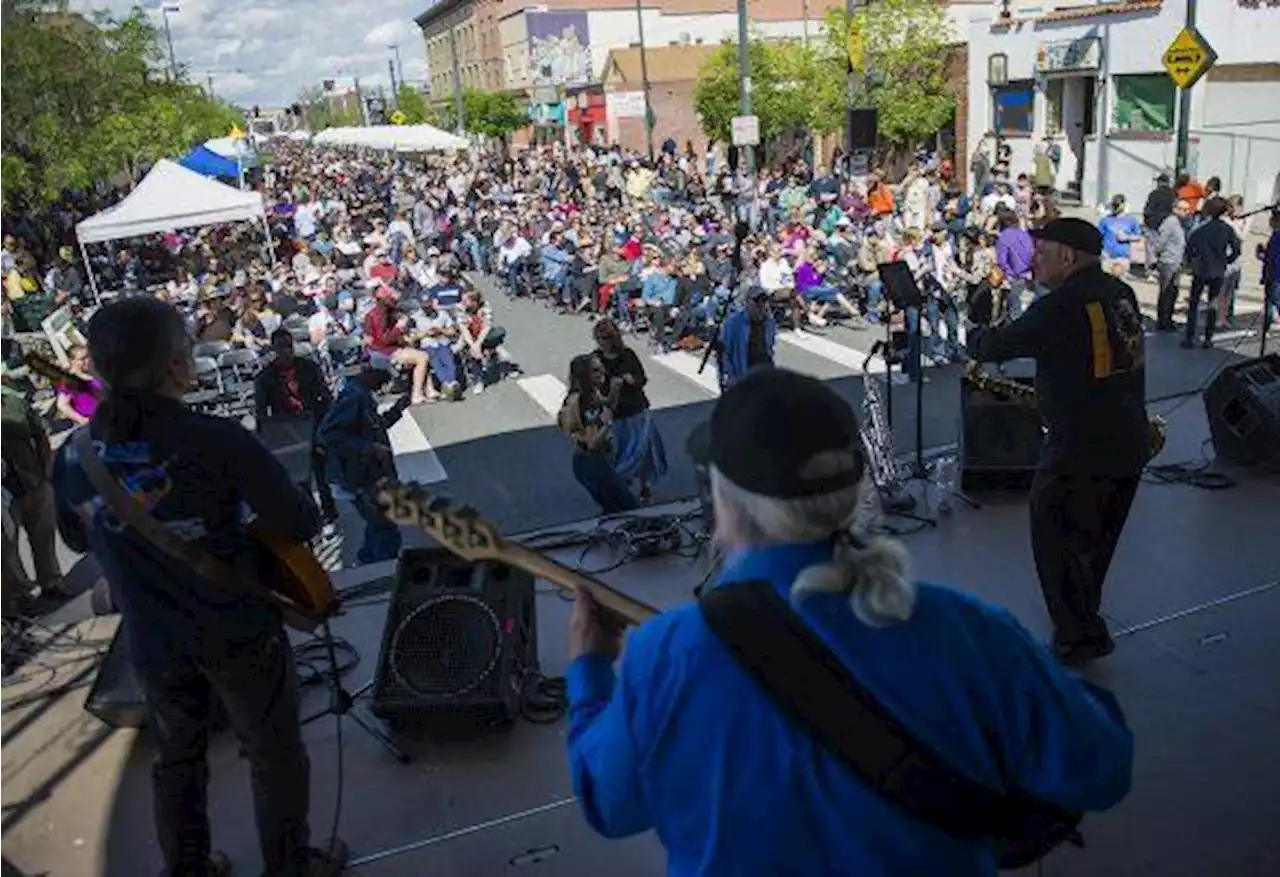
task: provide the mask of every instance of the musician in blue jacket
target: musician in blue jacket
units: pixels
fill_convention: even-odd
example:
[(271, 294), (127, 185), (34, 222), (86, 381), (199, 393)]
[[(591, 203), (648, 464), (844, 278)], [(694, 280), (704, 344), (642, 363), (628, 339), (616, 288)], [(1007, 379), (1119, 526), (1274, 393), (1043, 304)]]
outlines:
[(770, 294), (759, 286), (748, 288), (744, 306), (731, 312), (724, 320), (720, 336), (719, 368), (721, 386), (727, 388), (752, 368), (773, 365), (776, 346), (777, 326), (769, 306)]
[[(959, 591), (913, 579), (905, 549), (896, 542), (849, 534), (864, 471), (856, 417), (847, 402), (818, 380), (783, 369), (757, 369), (730, 387), (715, 405), (710, 426), (710, 469), (717, 541), (727, 556), (713, 589), (761, 580), (773, 586), (878, 701), (951, 768), (994, 790), (1016, 789), (1074, 812), (1110, 808), (1131, 788), (1133, 739), (1114, 697), (1066, 669), (1006, 611)], [(568, 756), (574, 791), (590, 825), (606, 838), (621, 838), (654, 829), (668, 852), (668, 875), (814, 875), (995, 877), (998, 859), (990, 842), (958, 838), (892, 805), (782, 711), (709, 629), (696, 604), (680, 605), (633, 630), (620, 664), (621, 630), (604, 618), (589, 597), (579, 596), (570, 625)]]

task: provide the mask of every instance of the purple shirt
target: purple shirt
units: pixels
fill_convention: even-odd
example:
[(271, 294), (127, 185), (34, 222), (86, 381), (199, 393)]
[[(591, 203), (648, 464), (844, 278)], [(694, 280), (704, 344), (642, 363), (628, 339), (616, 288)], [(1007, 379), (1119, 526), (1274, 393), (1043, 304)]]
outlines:
[(1031, 277), (1031, 267), (1034, 250), (1034, 241), (1026, 230), (1014, 226), (1001, 232), (996, 240), (996, 257), (998, 265), (1008, 277), (1026, 279)]
[(796, 290), (802, 292), (812, 288), (817, 287), (823, 284), (823, 279), (811, 263), (807, 262), (801, 262), (795, 270), (794, 281)]
[(71, 408), (79, 415), (86, 418), (92, 418), (98, 405), (98, 394), (102, 391), (103, 384), (96, 378), (90, 379), (91, 391), (74, 390), (65, 386), (58, 388), (58, 396), (69, 399)]

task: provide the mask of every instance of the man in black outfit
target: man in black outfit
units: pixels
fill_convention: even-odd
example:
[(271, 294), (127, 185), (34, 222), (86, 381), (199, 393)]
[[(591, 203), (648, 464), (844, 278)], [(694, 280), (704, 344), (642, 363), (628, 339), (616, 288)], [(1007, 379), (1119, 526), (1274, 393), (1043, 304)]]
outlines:
[(1148, 457), (1149, 429), (1145, 406), (1145, 375), (1142, 323), (1133, 289), (1101, 268), (1102, 234), (1084, 219), (1060, 218), (1031, 233), (1037, 241), (1032, 270), (1036, 281), (1050, 289), (1015, 322), (986, 331), (979, 345), (978, 359), (997, 362), (1023, 357), (1035, 357), (1037, 401), (1047, 432), (1031, 494), (1032, 548), (1047, 608), (1054, 624), (1054, 648), (1065, 664), (1083, 664), (1111, 653), (1115, 647), (1100, 612), (1102, 586)]
[(1151, 277), (1155, 269), (1156, 238), (1160, 226), (1167, 217), (1172, 214), (1177, 200), (1176, 194), (1172, 186), (1172, 178), (1169, 172), (1163, 170), (1154, 180), (1155, 186), (1148, 196), (1144, 205), (1143, 218), (1143, 231), (1145, 259), (1145, 276)]
[[(319, 366), (312, 360), (295, 356), (293, 339), (289, 331), (282, 328), (275, 331), (270, 339), (275, 358), (263, 368), (255, 381), (255, 409), (258, 432), (274, 417), (296, 418), (309, 417), (313, 432), (332, 405), (332, 397)], [(325, 474), (324, 450), (313, 440), (311, 454), (311, 473), (319, 498), (325, 528), (331, 528), (338, 519), (338, 510)]]

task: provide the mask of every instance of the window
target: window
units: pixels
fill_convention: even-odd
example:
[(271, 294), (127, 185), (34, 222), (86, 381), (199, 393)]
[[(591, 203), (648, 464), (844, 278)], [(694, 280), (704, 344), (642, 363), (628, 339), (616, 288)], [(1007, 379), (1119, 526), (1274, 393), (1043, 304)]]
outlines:
[(1045, 136), (1060, 136), (1063, 132), (1063, 126), (1064, 80), (1060, 78), (1053, 78), (1048, 80), (1045, 91), (1046, 108), (1045, 115)]
[(1005, 86), (992, 89), (992, 99), (994, 111), (994, 128), (999, 135), (1030, 135), (1034, 128), (1034, 84), (1029, 81), (1011, 82)]
[(1121, 131), (1166, 133), (1174, 130), (1176, 89), (1169, 76), (1164, 73), (1157, 74), (1119, 75), (1114, 77), (1116, 96), (1113, 122), (1115, 130)]

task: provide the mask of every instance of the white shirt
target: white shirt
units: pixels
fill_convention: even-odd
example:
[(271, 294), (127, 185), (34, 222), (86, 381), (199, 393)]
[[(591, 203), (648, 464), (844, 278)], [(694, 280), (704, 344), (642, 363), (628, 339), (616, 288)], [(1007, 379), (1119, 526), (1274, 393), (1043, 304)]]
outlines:
[(794, 276), (790, 265), (783, 259), (767, 258), (761, 265), (759, 271), (760, 286), (771, 292), (785, 290), (794, 288)]
[(506, 267), (518, 260), (529, 256), (532, 252), (532, 248), (528, 241), (521, 237), (516, 237), (515, 239), (502, 245), (499, 250), (499, 259), (501, 267)]

